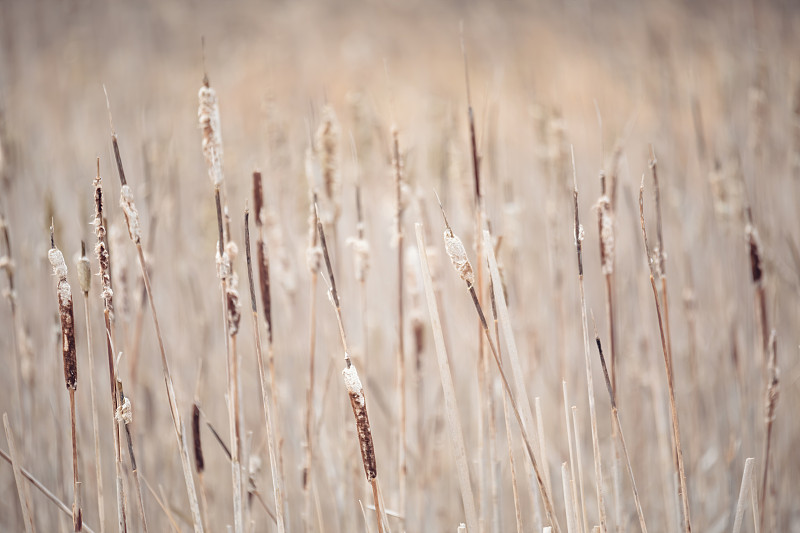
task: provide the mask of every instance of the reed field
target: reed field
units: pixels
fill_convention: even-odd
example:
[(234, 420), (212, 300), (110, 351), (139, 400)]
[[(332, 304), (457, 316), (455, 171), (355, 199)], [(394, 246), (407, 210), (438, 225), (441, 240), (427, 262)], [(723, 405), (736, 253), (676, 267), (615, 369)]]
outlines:
[(0, 531), (441, 532), (800, 532), (800, 213), (800, 5), (790, 1), (727, 1), (347, 2), (0, 1), (0, 291)]

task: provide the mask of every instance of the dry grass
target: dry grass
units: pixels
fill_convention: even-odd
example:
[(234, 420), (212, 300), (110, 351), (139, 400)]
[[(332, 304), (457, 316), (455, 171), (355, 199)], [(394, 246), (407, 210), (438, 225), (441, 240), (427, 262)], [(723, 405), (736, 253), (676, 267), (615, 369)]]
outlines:
[[(459, 531), (532, 531), (620, 533), (645, 529), (664, 531), (795, 531), (800, 525), (795, 479), (800, 479), (799, 428), (791, 409), (800, 402), (800, 214), (800, 114), (799, 9), (790, 3), (555, 2), (480, 4), (254, 2), (178, 4), (147, 1), (129, 4), (10, 2), (0, 18), (0, 271), (0, 413), (8, 413), (0, 460), (0, 529), (12, 531), (255, 531)], [(78, 265), (53, 280), (48, 259), (50, 222), (66, 265)], [(240, 320), (239, 295), (248, 268), (252, 319)], [(83, 303), (53, 298), (55, 284), (81, 290)], [(590, 343), (589, 316), (595, 316), (600, 360)], [(103, 83), (114, 106), (110, 143)], [(345, 367), (347, 395), (337, 374)], [(448, 215), (443, 222), (434, 189)]]

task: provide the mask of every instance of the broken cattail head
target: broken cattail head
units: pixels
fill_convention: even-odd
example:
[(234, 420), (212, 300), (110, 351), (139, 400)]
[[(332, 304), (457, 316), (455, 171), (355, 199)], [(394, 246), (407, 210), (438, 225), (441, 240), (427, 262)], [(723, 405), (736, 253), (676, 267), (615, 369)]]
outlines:
[(90, 263), (85, 251), (85, 244), (82, 240), (81, 245), (81, 255), (76, 264), (79, 281), (79, 283), (84, 294), (88, 294), (91, 287), (91, 272)]
[(124, 213), (130, 238), (135, 244), (139, 244), (141, 241), (141, 230), (138, 211), (135, 205), (132, 191), (128, 185), (122, 185), (120, 193), (120, 205)]
[(204, 469), (204, 459), (202, 449), (200, 433), (200, 409), (198, 404), (196, 401), (193, 405), (192, 420), (192, 430), (194, 450), (194, 456), (196, 469), (198, 473), (202, 473)]
[(444, 232), (445, 249), (454, 267), (461, 278), (471, 287), (474, 283), (474, 273), (466, 252), (465, 248), (461, 240), (454, 234), (450, 228), (446, 228)]
[(763, 280), (762, 260), (760, 238), (757, 230), (750, 219), (750, 215), (748, 211), (748, 221), (745, 227), (745, 233), (748, 245), (750, 258), (752, 282), (756, 285), (760, 285)]
[(216, 92), (206, 82), (200, 89), (198, 94), (199, 102), (198, 117), (200, 126), (203, 132), (202, 149), (207, 164), (209, 176), (214, 185), (220, 185), (223, 179), (222, 166), (223, 154), (222, 150), (220, 116)]
[[(57, 290), (62, 336), (62, 348), (64, 372), (66, 387), (73, 390), (77, 389), (77, 365), (72, 295), (70, 286), (67, 280), (67, 268), (63, 255), (60, 250), (54, 246), (48, 251), (48, 257), (54, 272), (58, 279)], [(51, 243), (52, 241), (52, 226), (51, 228)]]
[(377, 477), (377, 471), (374, 447), (362, 384), (355, 367), (350, 361), (349, 355), (345, 354), (347, 364), (345, 369), (342, 372), (346, 388), (350, 397), (352, 407), (356, 422), (356, 427), (358, 435), (363, 463), (367, 480), (371, 481)]
[(605, 195), (600, 197), (597, 205), (599, 221), (601, 264), (603, 275), (613, 274), (615, 246), (613, 214), (609, 197)]
[(369, 244), (366, 239), (354, 237), (347, 238), (347, 244), (353, 247), (354, 257), (354, 261), (355, 277), (357, 281), (361, 282), (366, 279), (366, 274), (369, 268), (370, 250)]
[(115, 418), (117, 422), (126, 425), (132, 423), (132, 412), (131, 403), (128, 397), (124, 397), (123, 401), (117, 408), (115, 414)]
[(339, 217), (341, 211), (340, 198), (340, 179), (338, 165), (338, 155), (340, 135), (340, 126), (334, 110), (330, 105), (324, 105), (321, 114), (321, 121), (316, 133), (316, 141), (315, 146), (318, 154), (322, 175), (323, 189), (330, 211), (323, 214), (324, 222), (328, 224), (335, 222)]

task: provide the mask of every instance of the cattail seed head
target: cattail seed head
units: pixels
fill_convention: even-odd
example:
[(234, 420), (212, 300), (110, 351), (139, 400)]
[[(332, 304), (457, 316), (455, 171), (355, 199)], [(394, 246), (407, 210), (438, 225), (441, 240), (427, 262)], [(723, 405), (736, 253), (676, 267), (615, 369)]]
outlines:
[(745, 233), (748, 245), (751, 265), (751, 274), (752, 280), (755, 285), (760, 285), (763, 280), (762, 260), (760, 238), (757, 230), (750, 220), (745, 227)]
[(130, 238), (135, 244), (139, 244), (141, 241), (141, 230), (138, 211), (135, 205), (133, 195), (130, 186), (126, 185), (122, 185), (120, 192), (120, 205), (123, 210), (127, 225)]
[(600, 197), (597, 205), (599, 220), (600, 246), (602, 273), (606, 275), (613, 273), (615, 248), (614, 227), (613, 213), (609, 197), (605, 195)]
[(91, 287), (91, 269), (89, 260), (85, 252), (85, 244), (82, 240), (82, 248), (81, 257), (77, 260), (76, 267), (80, 286), (84, 294), (88, 294)]
[(115, 414), (115, 418), (118, 423), (122, 423), (126, 425), (132, 423), (132, 410), (131, 403), (128, 397), (124, 397), (123, 401), (117, 408)]
[(362, 384), (355, 367), (350, 361), (349, 357), (346, 353), (347, 366), (342, 372), (345, 385), (349, 395), (356, 422), (356, 427), (358, 435), (363, 464), (367, 480), (371, 481), (377, 477), (377, 470), (374, 447)]
[(77, 389), (77, 365), (72, 295), (70, 286), (67, 280), (67, 268), (62, 252), (53, 246), (48, 253), (48, 257), (53, 269), (53, 273), (58, 279), (57, 292), (61, 325), (63, 363), (66, 387), (73, 390)]
[(196, 469), (198, 473), (202, 473), (204, 469), (204, 461), (200, 433), (200, 408), (196, 401), (193, 405), (192, 420), (192, 430), (194, 450), (194, 456)]
[(198, 119), (203, 133), (202, 146), (204, 156), (207, 164), (209, 176), (214, 185), (219, 186), (223, 179), (222, 166), (223, 154), (222, 150), (220, 116), (217, 98), (215, 90), (206, 83), (200, 88), (198, 95), (199, 100)]
[(461, 240), (448, 228), (444, 232), (445, 249), (454, 267), (461, 278), (471, 287), (474, 283), (474, 273), (466, 252), (465, 248)]
[(366, 274), (369, 268), (370, 250), (369, 244), (366, 239), (354, 237), (347, 238), (347, 244), (353, 247), (354, 257), (354, 263), (355, 277), (357, 281), (361, 282), (366, 279)]
[(322, 110), (321, 121), (316, 133), (316, 149), (318, 154), (322, 175), (323, 190), (327, 201), (324, 203), (330, 206), (330, 210), (323, 217), (326, 224), (334, 223), (339, 217), (341, 211), (340, 196), (340, 189), (341, 185), (338, 164), (338, 157), (340, 137), (340, 126), (334, 110), (330, 105), (325, 105)]

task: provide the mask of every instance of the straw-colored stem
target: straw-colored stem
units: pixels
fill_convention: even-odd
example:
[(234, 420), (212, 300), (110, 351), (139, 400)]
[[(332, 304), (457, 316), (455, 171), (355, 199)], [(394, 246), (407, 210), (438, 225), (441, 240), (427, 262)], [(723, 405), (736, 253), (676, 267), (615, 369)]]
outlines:
[(568, 533), (574, 533), (578, 530), (574, 520), (575, 516), (574, 511), (574, 503), (570, 486), (570, 478), (567, 463), (563, 462), (561, 468), (562, 485), (567, 521), (567, 529)]
[[(72, 512), (70, 508), (28, 471), (24, 468), (14, 459), (10, 455), (0, 448), (0, 457), (13, 466), (11, 469), (18, 468), (21, 476), (25, 478), (35, 487), (48, 499), (55, 504), (58, 509), (68, 517), (72, 518)], [(94, 533), (94, 530), (84, 523), (82, 529), (88, 533)], [(26, 524), (26, 532), (27, 530), (27, 522)]]
[(422, 227), (418, 222), (415, 227), (419, 254), (421, 262), (423, 282), (426, 294), (437, 357), (441, 382), (445, 399), (445, 408), (451, 445), (453, 451), (468, 531), (478, 533), (478, 516), (469, 475), (469, 470), (460, 420), (458, 414), (458, 405), (454, 387), (437, 305), (433, 290), (433, 286)]
[(588, 533), (589, 530), (586, 509), (584, 484), (583, 482), (584, 476), (582, 464), (582, 455), (581, 442), (577, 414), (577, 406), (571, 406), (572, 415), (573, 433), (575, 441), (577, 465), (578, 469), (578, 475), (580, 494), (581, 512), (583, 525), (582, 530)]
[(102, 471), (100, 449), (99, 441), (98, 414), (95, 395), (94, 376), (94, 357), (92, 345), (92, 333), (90, 313), (90, 305), (88, 292), (83, 292), (84, 298), (84, 304), (87, 338), (89, 377), (90, 394), (92, 414), (92, 423), (95, 454), (96, 484), (100, 528), (100, 532), (104, 533), (105, 529), (105, 513), (103, 491)]
[[(128, 453), (131, 464), (131, 472), (133, 476), (134, 484), (136, 491), (138, 509), (142, 520), (141, 528), (145, 533), (148, 531), (147, 520), (143, 500), (143, 495), (138, 468), (136, 461), (132, 435), (129, 425), (126, 421), (123, 425), (125, 432), (126, 440), (128, 448)], [(124, 405), (125, 397), (121, 380), (117, 379), (117, 388), (119, 395), (119, 404)]]
[(752, 483), (753, 470), (755, 459), (753, 458), (747, 458), (745, 462), (741, 485), (735, 513), (734, 523), (732, 533), (740, 533), (742, 525), (744, 513), (747, 505), (747, 497), (749, 494)]
[[(8, 419), (7, 413), (3, 413), (3, 419), (4, 427), (9, 449), (9, 456), (3, 456), (10, 462), (13, 471), (24, 523), (26, 533), (34, 533), (34, 525), (31, 510), (29, 507), (30, 504), (26, 497), (22, 477), (22, 471), (18, 461), (16, 448), (14, 439)], [(68, 515), (72, 516), (72, 512), (68, 511)]]
[(488, 231), (484, 231), (484, 247), (488, 260), (493, 290), (497, 307), (499, 321), (501, 324), (515, 380), (516, 389), (522, 403), (521, 410), (513, 394), (497, 350), (491, 339), (484, 315), (473, 289), (470, 286), (470, 292), (482, 323), (489, 347), (495, 361), (505, 392), (508, 396), (514, 413), (519, 425), (528, 456), (532, 465), (542, 498), (547, 518), (552, 525), (556, 533), (561, 532), (552, 501), (551, 494), (546, 485), (533, 449), (532, 440), (529, 436), (529, 432), (534, 427), (519, 357), (514, 337), (496, 258), (491, 243), (491, 237)]
[[(574, 504), (574, 508), (576, 515), (579, 513), (578, 508), (578, 499), (576, 489), (576, 470), (574, 449), (570, 418), (568, 397), (566, 381), (562, 379), (562, 388), (564, 411), (570, 462), (570, 478), (573, 482), (571, 488), (573, 492), (572, 496)], [(575, 526), (577, 531), (583, 533), (582, 525), (580, 520), (576, 520)]]
[(270, 464), (273, 484), (277, 527), (279, 533), (285, 533), (285, 511), (284, 506), (285, 490), (277, 454), (277, 448), (276, 437), (269, 403), (270, 399), (267, 389), (267, 381), (265, 372), (261, 341), (258, 325), (258, 316), (251, 256), (249, 228), (249, 214), (245, 211), (245, 244), (253, 328), (261, 389), (264, 419), (267, 435)]
[(72, 452), (73, 474), (73, 505), (72, 509), (73, 529), (76, 533), (82, 531), (82, 513), (80, 505), (80, 486), (78, 470), (78, 459), (77, 438), (76, 423), (75, 400), (75, 394), (76, 390), (68, 387), (70, 407), (71, 436)]
[(310, 286), (310, 301), (309, 358), (309, 380), (306, 392), (305, 433), (306, 448), (305, 453), (305, 461), (303, 470), (302, 485), (304, 497), (304, 526), (306, 533), (312, 530), (313, 518), (311, 486), (312, 482), (313, 460), (313, 432), (314, 412), (313, 403), (315, 379), (315, 357), (316, 335), (316, 291), (318, 274), (312, 272)]

